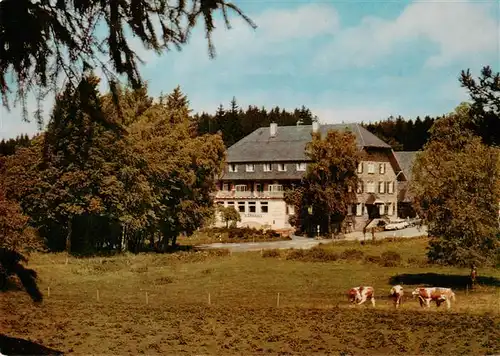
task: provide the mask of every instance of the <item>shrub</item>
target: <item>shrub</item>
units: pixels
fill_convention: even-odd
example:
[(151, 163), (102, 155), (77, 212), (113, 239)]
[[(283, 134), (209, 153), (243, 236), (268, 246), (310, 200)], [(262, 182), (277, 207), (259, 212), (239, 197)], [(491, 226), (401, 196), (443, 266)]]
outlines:
[(163, 285), (173, 283), (173, 278), (168, 276), (164, 276), (156, 279), (155, 282), (156, 285)]
[(423, 259), (421, 259), (414, 257), (410, 257), (407, 259), (407, 263), (408, 265), (419, 266), (423, 266), (427, 265), (427, 261)]
[(268, 258), (279, 258), (281, 255), (281, 251), (277, 249), (271, 249), (269, 250), (265, 250), (262, 252), (262, 256)]
[(287, 260), (297, 260), (307, 262), (327, 262), (334, 261), (338, 260), (339, 256), (334, 252), (326, 249), (319, 246), (316, 246), (308, 250), (298, 249), (290, 249), (286, 257)]
[(381, 257), (376, 255), (367, 255), (366, 257), (365, 255), (364, 262), (367, 263), (374, 263), (379, 264), (381, 261)]
[(400, 254), (394, 251), (386, 251), (381, 254), (381, 265), (385, 267), (392, 267), (400, 265), (401, 261), (401, 257)]
[(357, 249), (346, 249), (340, 254), (340, 258), (342, 259), (349, 260), (362, 260), (364, 255), (364, 252)]

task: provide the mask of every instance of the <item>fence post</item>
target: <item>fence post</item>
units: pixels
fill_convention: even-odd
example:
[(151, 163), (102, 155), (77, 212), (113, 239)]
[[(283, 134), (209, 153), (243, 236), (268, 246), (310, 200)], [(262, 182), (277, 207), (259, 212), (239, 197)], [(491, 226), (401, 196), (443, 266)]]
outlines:
[(98, 288), (96, 293), (97, 299), (98, 303), (100, 299), (99, 296), (99, 292)]
[(146, 291), (145, 293), (146, 305), (148, 305), (148, 292)]
[(47, 289), (47, 297), (50, 297), (50, 286), (48, 286)]
[(279, 307), (280, 303), (280, 294), (278, 291), (277, 298), (277, 307)]
[(211, 305), (211, 295), (212, 294), (208, 293), (208, 305)]

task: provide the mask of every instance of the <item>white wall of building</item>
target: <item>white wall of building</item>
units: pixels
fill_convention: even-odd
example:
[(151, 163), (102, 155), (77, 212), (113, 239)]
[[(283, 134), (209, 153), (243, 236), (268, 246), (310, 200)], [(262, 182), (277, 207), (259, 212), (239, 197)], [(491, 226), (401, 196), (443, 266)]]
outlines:
[[(225, 207), (232, 206), (238, 211), (243, 202), (245, 203), (245, 212), (240, 212), (241, 220), (237, 226), (240, 227), (249, 227), (262, 228), (267, 227), (273, 229), (291, 228), (288, 222), (287, 207), (285, 201), (278, 199), (273, 199), (271, 200), (237, 200), (223, 201)], [(216, 224), (218, 226), (224, 226), (224, 224), (218, 217)], [(255, 212), (251, 211), (251, 206), (255, 206)], [(288, 212), (293, 215), (293, 209), (289, 209)], [(267, 205), (267, 212), (264, 210)]]

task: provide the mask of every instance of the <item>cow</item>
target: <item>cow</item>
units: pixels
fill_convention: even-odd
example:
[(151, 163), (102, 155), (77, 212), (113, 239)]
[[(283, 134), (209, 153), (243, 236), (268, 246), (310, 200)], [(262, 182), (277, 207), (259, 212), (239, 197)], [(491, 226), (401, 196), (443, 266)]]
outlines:
[(442, 302), (446, 302), (448, 310), (451, 306), (451, 300), (455, 301), (455, 294), (450, 288), (434, 287), (420, 287), (415, 289), (412, 293), (413, 297), (418, 296), (421, 307), (428, 306), (426, 307), (430, 308), (430, 302), (435, 301), (438, 308)]
[(357, 303), (355, 304), (360, 305), (362, 304), (368, 300), (370, 300), (374, 308), (375, 307), (374, 288), (370, 286), (361, 286), (359, 287), (354, 287), (349, 290), (348, 295), (349, 301), (352, 303)]
[(404, 293), (403, 287), (400, 285), (395, 285), (397, 286), (393, 286), (390, 291), (390, 295), (393, 299), (395, 307), (397, 308), (400, 306)]

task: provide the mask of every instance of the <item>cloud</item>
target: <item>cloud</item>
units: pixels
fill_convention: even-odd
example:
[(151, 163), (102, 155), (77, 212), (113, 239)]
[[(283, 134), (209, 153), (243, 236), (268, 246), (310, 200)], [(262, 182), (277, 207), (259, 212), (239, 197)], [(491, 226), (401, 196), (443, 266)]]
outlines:
[(437, 47), (437, 52), (425, 60), (425, 65), (432, 68), (446, 66), (455, 60), (466, 59), (470, 62), (485, 53), (493, 53), (498, 50), (499, 38), (499, 19), (494, 19), (495, 2), (465, 2), (435, 0), (437, 1), (416, 2), (409, 4), (396, 19), (388, 20), (371, 16), (365, 17), (357, 26), (342, 29), (338, 35), (333, 37), (330, 44), (320, 51), (314, 62), (321, 69), (353, 67), (364, 67), (369, 66), (396, 52), (406, 45), (418, 45), (425, 41), (429, 42)]

